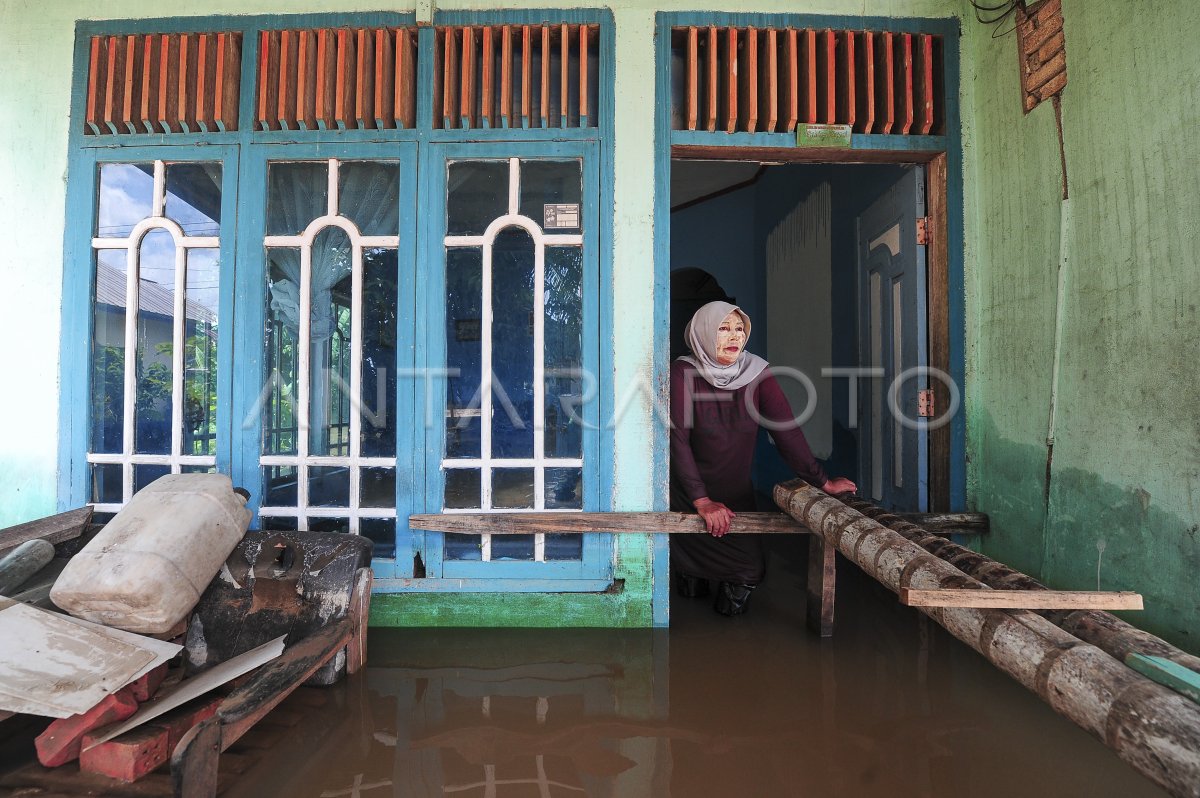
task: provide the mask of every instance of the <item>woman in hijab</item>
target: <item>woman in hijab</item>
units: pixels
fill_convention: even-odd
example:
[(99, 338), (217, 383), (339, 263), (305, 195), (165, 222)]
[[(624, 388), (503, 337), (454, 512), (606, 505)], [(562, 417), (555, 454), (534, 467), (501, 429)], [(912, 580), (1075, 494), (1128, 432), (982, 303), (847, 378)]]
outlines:
[(671, 366), (671, 510), (682, 512), (696, 511), (703, 517), (710, 535), (672, 535), (672, 560), (680, 590), (686, 596), (706, 595), (709, 579), (719, 580), (714, 610), (727, 616), (745, 613), (751, 593), (764, 577), (765, 564), (761, 541), (756, 535), (726, 535), (735, 512), (756, 510), (751, 470), (759, 425), (767, 428), (787, 465), (800, 477), (830, 494), (855, 492), (857, 486), (846, 478), (829, 479), (812, 453), (783, 392), (764, 359), (744, 350), (751, 328), (749, 318), (739, 307), (719, 300), (699, 308), (688, 325), (684, 336), (693, 354), (676, 359)]

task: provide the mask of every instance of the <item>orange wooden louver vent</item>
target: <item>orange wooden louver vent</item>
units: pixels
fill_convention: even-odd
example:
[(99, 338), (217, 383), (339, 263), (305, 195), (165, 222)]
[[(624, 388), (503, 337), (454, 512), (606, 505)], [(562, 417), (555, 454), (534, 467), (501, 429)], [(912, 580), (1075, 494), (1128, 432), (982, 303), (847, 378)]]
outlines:
[(944, 133), (943, 37), (931, 34), (836, 30), (711, 27), (674, 28), (672, 33), (674, 129), (734, 132), (791, 132), (800, 124), (849, 124), (858, 133), (917, 135)]
[(240, 72), (241, 33), (146, 34), (91, 37), (86, 105), (85, 133), (93, 135), (116, 135), (140, 133), (210, 132), (236, 130)]
[(598, 73), (598, 26), (592, 25), (522, 25), (445, 27), (437, 29), (433, 125), (440, 128), (584, 128), (597, 126)]
[(272, 30), (259, 32), (255, 125), (258, 130), (370, 129), (413, 128), (415, 121), (416, 31), (408, 29), (363, 29)]
[(1029, 12), (1021, 2), (1017, 6), (1017, 32), (1021, 65), (1021, 80), (1024, 110), (1026, 114), (1043, 101), (1061, 92), (1067, 83), (1065, 44), (1060, 0), (1043, 0)]

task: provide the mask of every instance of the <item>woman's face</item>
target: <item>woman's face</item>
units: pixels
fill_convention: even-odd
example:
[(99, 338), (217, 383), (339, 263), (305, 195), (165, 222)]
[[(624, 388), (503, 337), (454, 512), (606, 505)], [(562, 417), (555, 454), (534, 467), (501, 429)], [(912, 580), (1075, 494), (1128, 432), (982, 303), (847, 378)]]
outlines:
[(746, 336), (745, 323), (740, 313), (734, 311), (724, 318), (718, 328), (716, 347), (716, 360), (721, 365), (729, 365), (735, 362), (740, 354), (746, 342)]

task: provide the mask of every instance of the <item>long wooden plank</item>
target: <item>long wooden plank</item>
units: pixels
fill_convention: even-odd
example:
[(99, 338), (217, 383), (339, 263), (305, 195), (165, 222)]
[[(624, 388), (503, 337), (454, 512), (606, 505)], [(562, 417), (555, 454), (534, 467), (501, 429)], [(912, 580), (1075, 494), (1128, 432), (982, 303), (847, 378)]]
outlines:
[(1159, 656), (1150, 656), (1137, 653), (1130, 653), (1124, 659), (1126, 665), (1154, 681), (1186, 696), (1196, 703), (1200, 703), (1200, 674), (1177, 663)]
[(589, 102), (589, 65), (590, 43), (592, 33), (595, 29), (591, 26), (580, 24), (579, 29), (579, 51), (578, 55), (579, 63), (579, 127), (583, 128), (591, 126)]
[(856, 99), (857, 81), (856, 68), (857, 64), (856, 53), (856, 34), (852, 31), (844, 31), (841, 35), (840, 49), (841, 57), (838, 72), (839, 91), (838, 98), (839, 106), (837, 123), (849, 125), (853, 128), (856, 118), (857, 104)]
[(822, 108), (825, 124), (832, 124), (836, 123), (837, 65), (836, 53), (837, 49), (836, 33), (831, 29), (826, 29), (821, 35), (822, 45), (821, 49), (823, 78), (821, 83), (824, 92)]
[(494, 127), (495, 88), (494, 83), (494, 36), (493, 29), (490, 25), (483, 27), (481, 35), (482, 43), (480, 109), (481, 127), (486, 128)]
[(197, 62), (196, 39), (194, 34), (184, 33), (179, 35), (179, 69), (176, 87), (178, 97), (176, 110), (178, 122), (183, 132), (196, 132), (198, 128), (195, 122), (195, 94), (193, 90)]
[(695, 130), (697, 125), (699, 113), (699, 32), (697, 27), (691, 26), (686, 29), (685, 103), (685, 130)]
[(505, 24), (501, 29), (501, 77), (500, 100), (500, 116), (501, 126), (507, 128), (512, 126), (513, 100), (512, 75), (512, 33), (511, 26)]
[(871, 134), (875, 118), (875, 68), (874, 47), (875, 37), (872, 32), (866, 31), (861, 33), (860, 44), (857, 51), (859, 64), (857, 73), (862, 76), (861, 89), (857, 94), (858, 105), (855, 131)]
[(907, 135), (911, 133), (914, 120), (914, 81), (913, 58), (913, 34), (904, 33), (899, 35), (900, 52), (897, 58), (896, 65), (898, 70), (897, 81), (897, 120), (900, 128), (898, 132), (902, 135)]
[(355, 65), (356, 61), (353, 31), (346, 29), (338, 29), (336, 39), (337, 43), (335, 81), (333, 123), (339, 129), (345, 129), (352, 126), (350, 121), (353, 115)]
[(1076, 610), (1143, 610), (1143, 600), (1141, 595), (1133, 592), (1073, 591), (1046, 590), (1042, 591), (981, 589), (914, 589), (901, 587), (900, 600), (903, 605), (917, 607), (944, 607), (989, 609)]
[(458, 68), (458, 58), (456, 29), (452, 27), (444, 28), (443, 48), (442, 81), (442, 128), (457, 128), (458, 113), (457, 92), (459, 81), (456, 73)]
[(775, 28), (765, 29), (759, 58), (761, 71), (759, 83), (762, 128), (764, 132), (775, 132), (779, 117), (779, 93), (778, 32)]
[(523, 24), (521, 35), (521, 128), (528, 128), (532, 126), (532, 53), (531, 26)]
[(275, 50), (274, 39), (277, 33), (272, 31), (262, 30), (259, 36), (258, 67), (258, 95), (256, 99), (256, 121), (260, 130), (275, 130), (276, 106), (274, 91), (277, 91), (277, 82), (272, 70), (273, 51)]
[(922, 34), (918, 36), (918, 51), (914, 60), (915, 73), (920, 80), (915, 92), (916, 108), (916, 134), (925, 135), (930, 134), (934, 121), (934, 101), (933, 50), (932, 35)]
[(876, 75), (881, 84), (881, 90), (877, 91), (877, 107), (882, 110), (882, 114), (877, 113), (876, 120), (879, 124), (879, 132), (883, 134), (891, 134), (895, 119), (894, 96), (895, 92), (894, 79), (894, 38), (892, 33), (887, 31), (879, 33), (881, 47), (878, 54), (878, 62), (876, 66)]
[[(573, 533), (607, 532), (624, 533), (664, 532), (669, 533), (703, 533), (707, 531), (700, 515), (670, 512), (632, 512), (586, 513), (552, 512), (544, 513), (422, 514), (409, 516), (411, 528), (433, 531), (473, 534), (486, 533), (492, 534)], [(798, 525), (784, 514), (773, 512), (753, 513), (747, 512), (734, 515), (730, 532), (736, 534), (809, 534), (808, 530)]]
[(794, 29), (787, 29), (785, 40), (784, 67), (786, 74), (784, 80), (784, 108), (781, 113), (786, 114), (783, 132), (792, 133), (799, 119), (800, 98), (799, 69), (799, 46), (798, 31)]
[(141, 132), (153, 133), (157, 131), (156, 123), (157, 109), (157, 72), (159, 65), (158, 57), (159, 39), (157, 35), (150, 34), (143, 37), (140, 46), (142, 50), (142, 62), (141, 83), (139, 91), (139, 108), (138, 118), (141, 120)]
[(379, 28), (374, 31), (375, 44), (374, 49), (375, 58), (374, 73), (374, 106), (375, 124), (377, 129), (390, 129), (396, 127), (396, 111), (394, 103), (395, 92), (394, 85), (396, 74), (394, 68), (394, 57), (392, 32), (384, 28)]
[(374, 97), (374, 38), (368, 29), (357, 29), (356, 34), (355, 105), (354, 121), (357, 128), (366, 129), (373, 127), (375, 114), (372, 104)]
[(833, 544), (827, 543), (821, 535), (815, 534), (809, 537), (809, 549), (806, 592), (806, 618), (808, 629), (821, 637), (832, 637), (834, 629), (836, 584), (836, 559), (837, 549)]
[(569, 125), (570, 101), (570, 84), (569, 80), (570, 68), (570, 28), (565, 22), (560, 28), (560, 117), (559, 126), (566, 129)]
[(216, 83), (214, 91), (214, 123), (219, 131), (232, 131), (238, 129), (238, 114), (241, 48), (241, 36), (233, 33), (219, 33), (217, 47)]
[(105, 77), (105, 95), (102, 118), (107, 132), (115, 134), (120, 133), (119, 120), (121, 101), (120, 94), (123, 86), (124, 68), (124, 50), (121, 37), (109, 36), (107, 42), (107, 67)]
[(805, 92), (803, 122), (813, 124), (818, 123), (818, 103), (817, 90), (818, 82), (817, 67), (818, 63), (817, 54), (817, 32), (812, 29), (804, 30), (803, 39), (803, 58), (802, 83)]
[(279, 50), (276, 99), (276, 116), (281, 130), (296, 129), (295, 96), (294, 80), (296, 71), (295, 66), (295, 54), (294, 31), (282, 29), (279, 33)]
[(178, 58), (179, 34), (163, 34), (160, 41), (160, 65), (158, 89), (158, 121), (163, 133), (179, 132), (180, 128), (177, 119), (178, 94), (174, 89), (178, 79), (179, 62)]
[[(932, 160), (927, 168), (927, 209), (932, 240), (926, 245), (928, 344), (930, 366), (949, 374), (950, 364), (949, 283), (947, 181), (947, 157), (942, 152)], [(934, 512), (948, 510), (950, 506), (951, 425), (944, 424), (928, 431), (929, 483), (929, 506)], [(941, 380), (932, 380), (935, 408), (948, 408), (950, 404), (949, 387)], [(983, 521), (986, 528), (987, 518), (985, 514)]]
[(91, 521), (93, 509), (90, 505), (85, 507), (9, 527), (0, 531), (0, 557), (28, 540), (42, 539), (54, 544), (79, 537), (87, 528)]
[(317, 80), (316, 61), (317, 50), (315, 30), (302, 30), (297, 32), (296, 53), (296, 109), (295, 120), (301, 130), (316, 130), (315, 96)]
[(968, 513), (930, 512), (926, 513), (910, 512), (898, 512), (893, 514), (930, 532), (942, 532), (946, 531), (955, 532), (970, 530), (986, 533), (990, 528), (989, 516), (985, 513)]
[(398, 127), (409, 129), (415, 126), (415, 74), (414, 35), (409, 29), (399, 29), (396, 35), (395, 113)]
[(132, 133), (140, 132), (140, 119), (136, 118), (139, 107), (136, 90), (140, 87), (142, 67), (142, 54), (137, 35), (128, 35), (124, 37), (125, 61), (125, 71), (122, 92), (121, 117), (120, 121), (127, 132)]
[(738, 64), (738, 71), (740, 84), (739, 91), (739, 120), (746, 131), (752, 133), (758, 131), (759, 103), (758, 31), (753, 27), (748, 27), (745, 34)]
[(704, 55), (704, 68), (706, 68), (706, 80), (704, 80), (704, 130), (711, 131), (716, 131), (716, 118), (718, 118), (718, 84), (720, 80), (720, 66), (721, 62), (716, 31), (716, 25), (708, 25), (708, 46)]
[(545, 128), (550, 127), (550, 96), (552, 48), (551, 41), (551, 28), (547, 25), (541, 25), (541, 41), (540, 54), (541, 58), (539, 108), (540, 127)]
[(102, 119), (104, 102), (103, 98), (106, 81), (107, 56), (104, 37), (94, 36), (90, 40), (87, 100), (85, 116), (85, 124), (92, 134), (100, 135), (107, 132), (107, 128), (103, 124)]
[(202, 33), (198, 38), (197, 82), (196, 87), (196, 121), (202, 132), (216, 132), (214, 116), (215, 88), (214, 70), (216, 66), (216, 34)]
[(459, 114), (460, 118), (460, 126), (466, 130), (477, 126), (475, 111), (475, 95), (476, 91), (475, 76), (475, 32), (473, 27), (465, 26), (462, 31), (460, 100)]
[(331, 129), (335, 127), (334, 112), (336, 89), (336, 55), (335, 32), (328, 29), (320, 29), (317, 33), (316, 78), (314, 106), (317, 129)]
[(737, 130), (738, 114), (738, 81), (736, 71), (738, 56), (738, 31), (734, 26), (727, 29), (725, 56), (725, 84), (726, 82), (724, 130), (728, 133), (732, 133)]

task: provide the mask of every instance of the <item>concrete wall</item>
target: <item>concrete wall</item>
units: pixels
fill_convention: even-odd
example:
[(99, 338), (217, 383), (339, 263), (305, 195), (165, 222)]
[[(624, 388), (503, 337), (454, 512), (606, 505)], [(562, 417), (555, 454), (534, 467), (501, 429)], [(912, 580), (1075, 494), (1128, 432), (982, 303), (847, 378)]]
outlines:
[[(974, 58), (974, 103), (963, 114), (974, 119), (976, 161), (966, 177), (976, 199), (967, 228), (977, 230), (968, 259), (968, 430), (972, 505), (993, 517), (985, 551), (1060, 588), (1137, 590), (1144, 594), (1147, 610), (1129, 618), (1194, 651), (1200, 650), (1200, 508), (1200, 370), (1196, 369), (1200, 343), (1200, 172), (1195, 165), (1200, 146), (1200, 60), (1195, 57), (1196, 9), (1189, 0), (1098, 4), (1063, 0), (1069, 82), (1061, 100), (1071, 207), (1063, 224), (1059, 156), (1053, 108), (1047, 103), (1022, 116), (1014, 35), (992, 40), (989, 30), (972, 22), (963, 25)], [(1046, 442), (1051, 403), (1060, 251), (1065, 255), (1055, 445), (1049, 467)]]

